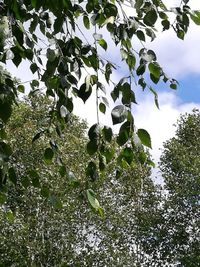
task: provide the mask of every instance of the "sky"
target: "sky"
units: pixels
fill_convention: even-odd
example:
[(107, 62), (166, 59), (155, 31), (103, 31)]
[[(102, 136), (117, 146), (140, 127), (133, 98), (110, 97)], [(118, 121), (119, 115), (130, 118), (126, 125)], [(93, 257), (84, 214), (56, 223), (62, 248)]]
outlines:
[[(178, 80), (180, 85), (176, 91), (165, 87), (160, 83), (157, 87), (160, 109), (158, 110), (154, 104), (153, 95), (146, 92), (138, 94), (138, 105), (133, 106), (133, 114), (137, 128), (144, 128), (150, 133), (152, 140), (152, 146), (153, 148), (151, 152), (153, 158), (156, 163), (159, 159), (163, 142), (175, 135), (175, 129), (174, 125), (181, 114), (189, 112), (194, 108), (200, 108), (200, 53), (199, 49), (200, 39), (200, 28), (192, 22), (184, 41), (178, 39), (173, 31), (168, 31), (157, 34), (157, 38), (152, 42), (147, 44), (147, 46), (156, 52), (158, 61), (168, 75)], [(76, 100), (75, 110), (75, 114), (87, 119), (90, 126), (91, 125), (96, 122), (95, 101), (94, 96), (84, 105), (82, 104), (82, 100)], [(20, 78), (23, 77), (23, 82), (25, 76), (27, 81), (32, 78), (32, 74), (28, 69), (25, 64), (17, 69), (9, 62), (8, 67), (11, 73)], [(200, 0), (190, 0), (191, 9), (200, 10)], [(100, 117), (100, 122), (111, 125), (111, 119), (110, 114), (106, 113), (108, 115)], [(177, 6), (181, 1), (168, 0), (162, 2), (165, 2), (167, 6)], [(111, 45), (108, 49), (110, 56), (115, 58), (116, 56), (112, 51), (113, 47)], [(115, 79), (120, 79), (119, 74)]]

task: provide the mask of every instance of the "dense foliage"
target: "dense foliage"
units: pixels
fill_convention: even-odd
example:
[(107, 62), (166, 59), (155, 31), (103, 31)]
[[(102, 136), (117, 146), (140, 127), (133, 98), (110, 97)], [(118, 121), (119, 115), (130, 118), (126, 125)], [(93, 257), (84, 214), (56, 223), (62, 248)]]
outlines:
[[(11, 60), (17, 67), (24, 63), (29, 68), (33, 76), (30, 82), (30, 93), (32, 94), (36, 91), (42, 91), (49, 97), (54, 99), (49, 110), (50, 121), (60, 135), (68, 120), (69, 115), (73, 110), (75, 97), (82, 99), (84, 103), (95, 93), (97, 122), (90, 128), (87, 152), (91, 157), (95, 156), (98, 161), (89, 161), (87, 165), (88, 177), (94, 177), (105, 169), (106, 165), (114, 154), (109, 148), (112, 141), (113, 133), (111, 128), (106, 126), (100, 127), (99, 113), (105, 113), (109, 105), (113, 106), (113, 103), (109, 103), (107, 96), (111, 95), (113, 101), (117, 103), (111, 111), (111, 115), (113, 124), (123, 123), (118, 134), (117, 142), (121, 149), (121, 156), (128, 164), (135, 159), (135, 136), (139, 137), (142, 144), (151, 147), (151, 139), (146, 130), (136, 128), (131, 106), (137, 103), (135, 92), (136, 87), (152, 92), (155, 98), (155, 105), (159, 106), (157, 93), (153, 86), (162, 81), (175, 90), (177, 86), (177, 81), (167, 76), (158, 62), (155, 52), (147, 48), (144, 42), (156, 39), (156, 32), (160, 24), (164, 32), (173, 28), (178, 38), (184, 39), (190, 24), (190, 19), (199, 26), (200, 22), (200, 11), (191, 11), (188, 0), (181, 1), (179, 6), (170, 8), (160, 0), (112, 1), (99, 1), (95, 0), (81, 1), (59, 0), (56, 5), (54, 0), (43, 1), (37, 0), (2, 0), (0, 4), (0, 61), (3, 68)], [(4, 131), (19, 93), (25, 93), (24, 81), (17, 83), (6, 71), (1, 71), (0, 78), (0, 109), (1, 129)], [(6, 174), (8, 168), (7, 164), (12, 153), (11, 148), (5, 139), (1, 136), (1, 171)], [(120, 70), (119, 63), (122, 67), (124, 75), (116, 81), (113, 77)], [(93, 201), (94, 197), (88, 192), (90, 203), (101, 213), (100, 207), (95, 205)], [(46, 152), (45, 156), (47, 160), (53, 155), (53, 151), (50, 147)], [(13, 169), (7, 175), (12, 180), (17, 170)], [(43, 135), (43, 130), (34, 137), (34, 141)], [(1, 178), (5, 191), (6, 183), (3, 175)], [(49, 132), (52, 126), (48, 124), (45, 132)], [(113, 59), (113, 48), (117, 56)], [(2, 203), (6, 196), (1, 196)]]
[(164, 213), (165, 223), (162, 228), (164, 236), (162, 245), (160, 248), (160, 254), (169, 262), (176, 264), (175, 266), (193, 267), (200, 266), (200, 153), (200, 114), (199, 110), (194, 110), (193, 113), (182, 115), (177, 125), (176, 136), (165, 143), (163, 154), (161, 158), (161, 168), (165, 184), (165, 189), (167, 192), (167, 198), (165, 204), (165, 209)]
[[(159, 192), (149, 177), (150, 169), (139, 162), (126, 165), (122, 174), (116, 177), (115, 161), (109, 163), (108, 171), (104, 172), (95, 183), (91, 181), (91, 185), (102, 197), (101, 205), (105, 210), (103, 219), (96, 215), (88, 208), (86, 191), (89, 181), (85, 178), (84, 171), (88, 156), (85, 152), (86, 140), (85, 134), (86, 124), (73, 116), (70, 118), (71, 126), (63, 132), (62, 139), (58, 138), (56, 133), (51, 132), (50, 148), (57, 142), (57, 146), (54, 150), (53, 158), (41, 156), (47, 152), (46, 146), (48, 138), (44, 137), (36, 140), (32, 145), (32, 134), (39, 128), (45, 128), (49, 121), (48, 109), (51, 103), (43, 97), (34, 96), (30, 100), (20, 103), (19, 107), (15, 109), (7, 126), (7, 139), (11, 145), (13, 153), (10, 159), (10, 165), (17, 169), (16, 174), (10, 167), (9, 172), (13, 174), (9, 187), (8, 197), (0, 212), (0, 226), (2, 234), (0, 238), (0, 251), (1, 257), (0, 266), (53, 266), (107, 266), (137, 266), (148, 262), (147, 253), (143, 247), (142, 242), (148, 238), (150, 226), (156, 218), (156, 211), (159, 205), (160, 197)], [(60, 160), (61, 154), (64, 161), (57, 166), (56, 162)], [(67, 172), (67, 168), (78, 174), (77, 179), (72, 171)], [(138, 147), (138, 153), (144, 152), (142, 148)]]

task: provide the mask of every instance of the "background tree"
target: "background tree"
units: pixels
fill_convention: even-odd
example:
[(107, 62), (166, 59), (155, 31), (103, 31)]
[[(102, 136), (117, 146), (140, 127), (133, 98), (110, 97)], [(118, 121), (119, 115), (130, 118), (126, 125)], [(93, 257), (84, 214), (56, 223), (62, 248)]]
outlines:
[[(45, 266), (106, 266), (145, 266), (149, 261), (148, 251), (144, 248), (144, 244), (150, 234), (150, 225), (156, 220), (156, 211), (159, 207), (160, 198), (159, 191), (149, 177), (150, 169), (146, 163), (149, 158), (141, 146), (135, 147), (135, 155), (131, 154), (131, 149), (127, 146), (123, 146), (123, 154), (120, 150), (108, 164), (108, 168), (93, 182), (93, 175), (86, 179), (84, 171), (88, 156), (85, 152), (85, 147), (87, 143), (86, 134), (86, 124), (75, 117), (68, 118), (70, 123), (63, 133), (62, 138), (60, 138), (50, 122), (49, 110), (51, 103), (44, 97), (35, 95), (21, 104), (15, 109), (7, 126), (7, 134), (6, 139), (10, 143), (13, 153), (10, 159), (8, 174), (9, 193), (7, 191), (7, 200), (0, 212), (0, 225), (2, 234), (0, 240), (1, 266)], [(102, 196), (101, 205), (105, 210), (102, 218), (93, 213), (87, 204), (88, 200), (95, 202), (91, 195), (87, 198), (88, 186)], [(33, 141), (32, 137), (42, 133), (42, 137)], [(136, 161), (132, 161), (129, 157), (135, 157)], [(116, 170), (116, 160), (120, 164)], [(71, 170), (79, 176), (75, 177)], [(45, 146), (50, 139), (48, 148)], [(115, 139), (111, 146), (115, 146)], [(52, 128), (49, 130), (49, 122)]]
[(161, 159), (161, 169), (164, 180), (166, 193), (166, 198), (164, 206), (164, 220), (161, 232), (162, 233), (161, 240), (160, 255), (170, 263), (170, 266), (180, 266), (191, 267), (200, 266), (200, 200), (200, 134), (200, 114), (199, 110), (193, 110), (192, 114), (186, 114), (181, 116), (177, 124), (176, 136), (165, 143), (163, 153)]

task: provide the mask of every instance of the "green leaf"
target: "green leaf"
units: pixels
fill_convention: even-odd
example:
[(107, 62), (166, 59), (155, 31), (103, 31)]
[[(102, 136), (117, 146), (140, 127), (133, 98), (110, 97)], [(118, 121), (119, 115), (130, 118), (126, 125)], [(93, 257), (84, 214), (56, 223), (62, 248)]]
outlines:
[(168, 20), (164, 20), (161, 22), (163, 27), (163, 31), (166, 30), (168, 30), (170, 27), (170, 22)]
[(105, 141), (110, 142), (111, 142), (113, 134), (112, 129), (112, 128), (105, 126), (104, 127), (102, 130), (103, 136), (105, 140)]
[(100, 207), (99, 201), (97, 200), (95, 192), (91, 189), (88, 189), (86, 190), (87, 198), (91, 206), (96, 210), (98, 210)]
[(126, 62), (128, 65), (130, 71), (131, 71), (135, 68), (136, 60), (135, 56), (133, 54), (129, 54), (126, 60)]
[(98, 149), (98, 147), (97, 140), (95, 139), (91, 140), (87, 143), (87, 151), (90, 156), (94, 155), (97, 151)]
[(119, 133), (117, 137), (117, 141), (118, 145), (122, 146), (123, 145), (129, 140), (131, 128), (131, 125), (129, 121), (126, 121), (125, 124), (124, 122), (120, 128)]
[(94, 52), (92, 55), (88, 56), (89, 61), (94, 70), (95, 70), (96, 72), (99, 67), (99, 61), (98, 57)]
[(48, 59), (50, 62), (54, 62), (54, 61), (56, 57), (56, 55), (55, 50), (48, 48), (47, 51), (46, 55)]
[(103, 113), (105, 114), (106, 110), (106, 105), (104, 103), (100, 103), (99, 106), (99, 110)]
[(156, 78), (160, 78), (161, 73), (161, 69), (159, 65), (156, 63), (151, 63), (153, 62), (149, 63), (148, 67), (151, 74), (153, 74)]
[(144, 33), (140, 30), (139, 29), (136, 33), (139, 40), (146, 42), (145, 41), (145, 37)]
[(178, 30), (177, 33), (177, 37), (182, 40), (184, 40), (185, 34), (186, 33), (182, 30)]
[(115, 107), (114, 107), (111, 113), (112, 119), (114, 125), (122, 122), (126, 119), (127, 115), (127, 110), (125, 106), (123, 105), (119, 105)]
[(98, 178), (98, 174), (96, 164), (92, 161), (91, 160), (88, 164), (87, 168), (86, 169), (86, 176), (88, 177), (93, 181), (94, 181)]
[(153, 10), (148, 11), (145, 16), (144, 15), (143, 22), (148, 26), (153, 26), (157, 20), (158, 16), (156, 11), (154, 10), (156, 9), (151, 9)]
[(91, 140), (90, 140), (87, 145), (87, 151), (89, 155), (93, 155), (97, 152), (98, 148), (97, 140), (95, 139)]
[(107, 42), (103, 39), (99, 39), (98, 42), (99, 45), (105, 50), (107, 50)]
[(190, 14), (190, 17), (196, 25), (200, 25), (200, 11), (194, 11), (193, 14)]
[(88, 132), (88, 135), (90, 140), (94, 140), (95, 138), (95, 140), (99, 138), (100, 134), (100, 126), (97, 124), (95, 124), (91, 126)]
[(137, 104), (136, 101), (134, 92), (132, 91), (129, 83), (124, 83), (121, 87), (123, 97), (122, 98), (122, 103), (125, 105), (129, 105), (131, 102)]
[(43, 133), (44, 135), (45, 130), (41, 128), (39, 129), (38, 130), (38, 131), (34, 137), (33, 136), (32, 143), (33, 143), (38, 139), (40, 138)]
[(53, 159), (54, 153), (52, 149), (50, 148), (46, 148), (44, 154), (43, 158), (46, 164), (51, 164)]
[(134, 158), (133, 150), (129, 147), (125, 147), (121, 154), (121, 155), (126, 161), (129, 165), (130, 165)]
[(170, 86), (171, 89), (176, 90), (177, 88), (177, 84), (175, 83), (171, 83)]
[(151, 39), (152, 42), (156, 37), (155, 33), (154, 32), (151, 28), (145, 28), (146, 35), (150, 37)]
[(150, 86), (150, 91), (154, 94), (154, 98), (155, 104), (159, 110), (159, 108), (158, 95), (156, 91), (151, 87)]
[(112, 69), (113, 65), (111, 63), (107, 63), (105, 69), (105, 78), (107, 82), (108, 83), (109, 83), (111, 72), (112, 74)]
[(86, 29), (90, 29), (90, 21), (88, 17), (89, 16), (84, 15), (86, 16), (83, 16), (83, 23)]
[(104, 12), (107, 18), (111, 17), (113, 17), (111, 16), (116, 17), (118, 13), (117, 7), (114, 5), (110, 3), (107, 3), (104, 9)]
[(7, 123), (12, 113), (12, 106), (10, 102), (3, 102), (3, 104), (0, 100), (0, 119), (5, 123)]
[(12, 223), (12, 221), (13, 223), (15, 218), (13, 212), (10, 210), (6, 212), (6, 219), (10, 222)]
[(8, 161), (10, 156), (12, 155), (12, 150), (10, 146), (4, 142), (0, 141), (0, 161)]
[(25, 93), (25, 87), (23, 85), (19, 85), (17, 88), (17, 90), (21, 93)]
[(150, 78), (156, 85), (158, 83), (160, 79), (157, 77), (155, 77), (151, 72), (150, 74)]
[(144, 64), (140, 64), (136, 71), (136, 73), (138, 76), (143, 75), (146, 69), (146, 65)]
[(85, 83), (81, 85), (80, 89), (76, 91), (79, 98), (80, 98), (83, 100), (84, 104), (90, 96), (92, 92), (92, 88), (90, 85), (88, 89)]
[(126, 60), (128, 56), (128, 53), (125, 49), (121, 48), (120, 51), (122, 60)]
[(151, 139), (149, 134), (146, 130), (142, 129), (138, 129), (137, 134), (139, 138), (140, 139), (142, 144), (150, 148), (152, 148), (151, 145)]

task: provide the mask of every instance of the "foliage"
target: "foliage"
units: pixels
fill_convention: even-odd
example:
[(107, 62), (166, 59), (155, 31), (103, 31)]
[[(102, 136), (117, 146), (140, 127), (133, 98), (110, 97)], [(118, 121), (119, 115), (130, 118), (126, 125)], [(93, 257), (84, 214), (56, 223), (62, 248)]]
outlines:
[(161, 256), (174, 266), (186, 266), (184, 267), (200, 266), (200, 250), (200, 211), (199, 207), (200, 201), (200, 139), (200, 114), (199, 110), (195, 110), (190, 114), (182, 115), (177, 124), (176, 136), (165, 143), (163, 153), (161, 159), (161, 168), (165, 184), (165, 190), (167, 190), (167, 197), (165, 203), (164, 213), (165, 223), (162, 228), (163, 233), (160, 251)]
[[(160, 200), (159, 192), (149, 177), (150, 168), (142, 163), (148, 156), (140, 146), (135, 151), (136, 162), (127, 163), (124, 157), (129, 157), (127, 148), (125, 154), (121, 155), (119, 150), (115, 157), (124, 168), (117, 167), (114, 160), (108, 164), (108, 170), (103, 173), (95, 183), (85, 178), (84, 171), (88, 156), (85, 152), (85, 148), (87, 141), (85, 133), (86, 124), (75, 117), (71, 116), (69, 127), (65, 128), (61, 140), (53, 130), (40, 138), (32, 142), (33, 133), (39, 128), (44, 130), (49, 124), (50, 119), (48, 110), (52, 104), (44, 97), (34, 96), (29, 100), (20, 103), (18, 108), (15, 108), (7, 127), (7, 137), (13, 152), (9, 164), (17, 170), (8, 180), (9, 190), (6, 202), (0, 211), (0, 223), (1, 233), (0, 242), (1, 266), (56, 266), (106, 266), (140, 266), (148, 262), (142, 243), (148, 237), (150, 227), (156, 219), (156, 213)], [(91, 208), (96, 210), (97, 201), (94, 196), (94, 190), (101, 196), (101, 205), (105, 211), (102, 218), (91, 212), (87, 202), (91, 202)], [(49, 147), (53, 152), (53, 159), (46, 147), (46, 143), (50, 139)], [(59, 167), (56, 163), (62, 155), (62, 160)], [(71, 170), (78, 174), (77, 179)], [(116, 145), (114, 140), (112, 146)]]
[[(158, 98), (157, 93), (153, 86), (160, 81), (167, 83), (172, 89), (176, 89), (177, 81), (167, 76), (157, 60), (156, 53), (145, 46), (145, 41), (155, 39), (158, 25), (162, 24), (163, 31), (173, 28), (178, 38), (184, 39), (191, 20), (198, 25), (200, 24), (199, 12), (190, 10), (189, 1), (181, 1), (179, 6), (169, 9), (159, 0), (113, 1), (99, 1), (95, 0), (81, 1), (59, 0), (57, 5), (53, 0), (42, 1), (36, 0), (5, 0), (0, 2), (0, 62), (5, 67), (7, 62), (12, 61), (17, 67), (26, 61), (34, 78), (30, 81), (31, 93), (44, 90), (47, 96), (54, 99), (49, 115), (57, 128), (62, 130), (69, 115), (73, 110), (75, 96), (82, 99), (84, 103), (91, 97), (93, 91), (96, 95), (97, 130), (100, 125), (99, 112), (105, 113), (109, 103), (104, 93), (111, 94), (112, 100), (118, 104), (111, 111), (113, 124), (123, 123), (118, 134), (118, 142), (119, 146), (132, 142), (132, 151), (128, 154), (134, 153), (134, 136), (138, 136), (142, 144), (151, 147), (150, 135), (143, 129), (136, 129), (132, 112), (132, 105), (136, 104), (134, 89), (135, 85), (153, 93), (158, 108)], [(102, 131), (90, 135), (90, 140), (87, 147), (88, 154), (99, 159), (99, 164), (89, 161), (87, 168), (90, 177), (102, 171), (109, 159), (111, 152), (106, 153), (113, 134), (111, 129), (104, 126)], [(8, 75), (3, 75), (1, 70), (0, 93), (0, 117), (3, 130), (11, 115), (13, 106), (19, 93), (26, 92), (23, 84), (17, 83)], [(114, 83), (112, 74), (119, 70), (118, 66), (110, 56), (109, 46), (115, 47), (123, 66), (127, 75)], [(2, 168), (6, 173), (7, 163), (12, 153), (9, 146), (3, 138), (1, 142), (2, 160)], [(45, 151), (45, 160), (50, 163), (53, 156), (52, 147)], [(43, 132), (36, 134), (35, 139), (40, 138)], [(124, 157), (128, 162), (132, 157)], [(14, 168), (10, 177), (14, 177)], [(94, 124), (90, 130), (95, 129)]]

